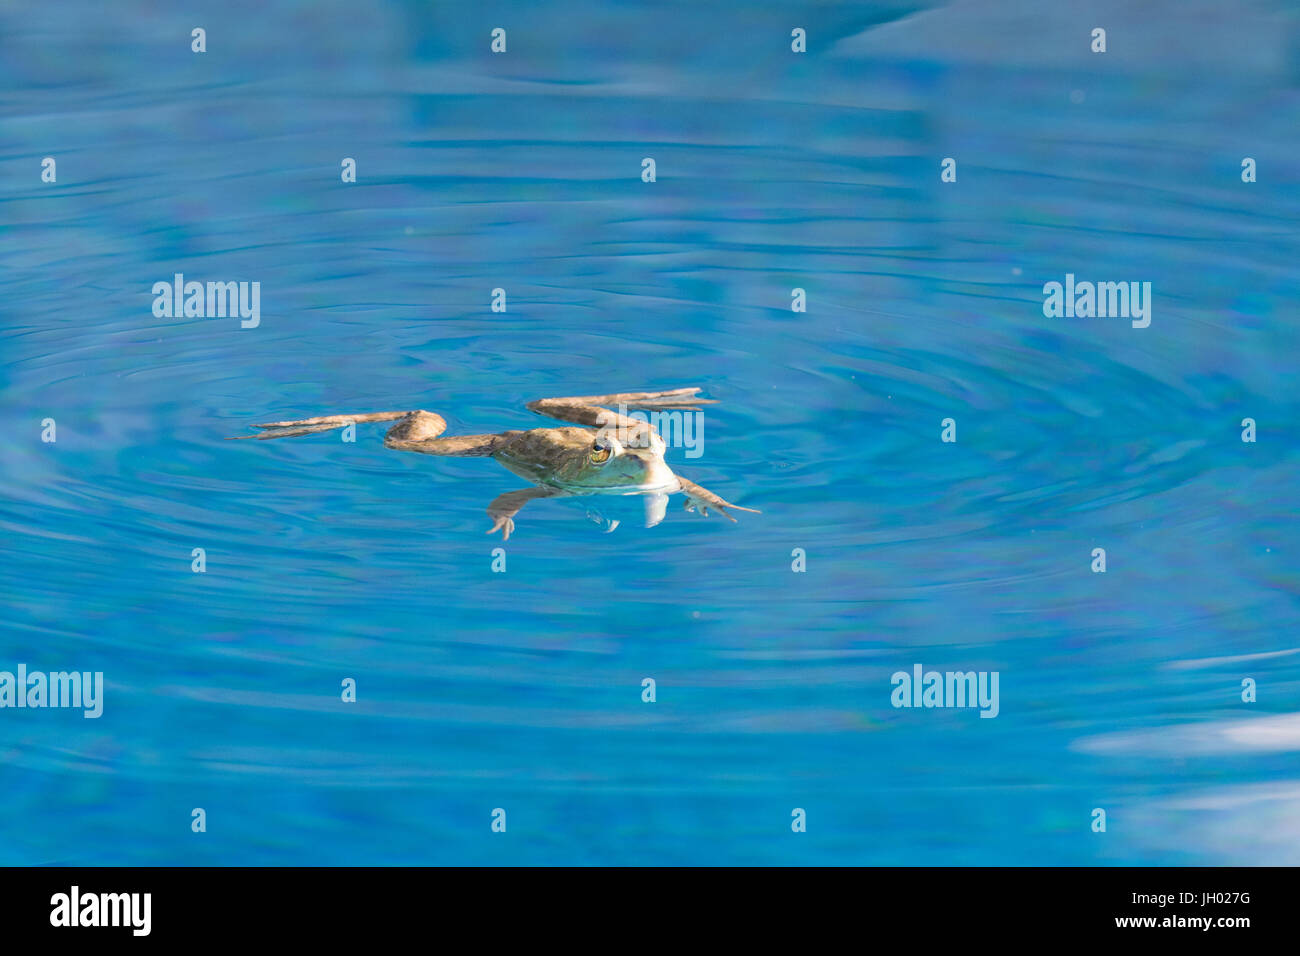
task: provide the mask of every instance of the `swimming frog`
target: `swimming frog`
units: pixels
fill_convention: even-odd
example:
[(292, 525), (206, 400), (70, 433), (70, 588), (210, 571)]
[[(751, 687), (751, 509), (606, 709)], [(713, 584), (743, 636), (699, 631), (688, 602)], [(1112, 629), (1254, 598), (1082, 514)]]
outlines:
[(540, 399), (526, 404), (529, 410), (572, 425), (487, 434), (441, 437), (447, 426), (441, 415), (423, 410), (331, 415), (255, 425), (262, 433), (239, 438), (272, 439), (300, 436), (363, 423), (394, 421), (383, 441), (387, 448), (437, 456), (492, 457), (507, 469), (532, 483), (533, 487), (506, 492), (493, 500), (486, 511), (494, 523), (487, 533), (501, 532), (505, 541), (515, 529), (514, 516), (531, 500), (553, 497), (591, 495), (645, 495), (647, 528), (659, 523), (665, 515), (669, 495), (680, 492), (686, 496), (686, 510), (708, 516), (710, 508), (734, 523), (730, 510), (760, 513), (731, 503), (672, 471), (664, 460), (665, 443), (652, 424), (602, 406), (616, 406), (623, 410), (692, 411), (716, 401), (696, 397), (700, 388), (679, 388), (674, 390)]

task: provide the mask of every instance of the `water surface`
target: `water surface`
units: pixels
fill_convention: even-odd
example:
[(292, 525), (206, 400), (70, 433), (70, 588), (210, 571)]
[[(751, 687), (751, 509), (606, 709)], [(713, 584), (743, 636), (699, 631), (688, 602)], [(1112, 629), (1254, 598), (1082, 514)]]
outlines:
[[(78, 1), (0, 11), (0, 318), (4, 469), (0, 470), (0, 668), (103, 670), (105, 713), (0, 710), (0, 862), (11, 864), (1032, 864), (1291, 863), (1300, 851), (1297, 553), (1297, 14), (1285, 2), (1027, 3), (570, 3), (204, 4), (188, 9)], [(702, 458), (670, 454), (673, 467), (728, 499), (763, 510), (734, 525), (681, 512), (646, 530), (635, 502), (600, 501), (613, 534), (578, 500), (531, 503), (494, 574), (485, 505), (521, 481), (493, 463), (385, 452), (377, 428), (268, 443), (222, 441), (275, 417), (422, 407), (443, 414), (453, 435), (544, 425), (522, 407), (534, 397), (691, 385), (710, 395)], [(1000, 714), (892, 708), (890, 674), (925, 668), (1000, 672)], [(1042, 286), (1065, 277), (1153, 283), (1153, 322), (1044, 318)], [(151, 287), (179, 272), (192, 279), (261, 282), (261, 323), (153, 316)], [(495, 26), (508, 29), (507, 54), (487, 50)], [(1108, 52), (1089, 52), (1091, 29), (1108, 29)], [(808, 30), (808, 53), (790, 52), (791, 28)], [(190, 52), (192, 27), (207, 29), (207, 53)], [(57, 158), (57, 183), (39, 181), (44, 156)], [(1241, 182), (1242, 157), (1257, 160), (1258, 183)], [(807, 810), (808, 833), (790, 833), (794, 807)], [(358, 182), (340, 182), (342, 158), (357, 160)], [(207, 810), (207, 833), (190, 832), (192, 808)], [(957, 159), (957, 182), (940, 182), (942, 158)], [(509, 814), (505, 836), (488, 828), (495, 807)], [(339, 701), (342, 679), (356, 679), (358, 702)], [(40, 442), (42, 419), (57, 420), (57, 443)], [(957, 421), (957, 443), (939, 441), (942, 419)], [(1107, 549), (1107, 573), (1089, 571), (1095, 547)], [(640, 181), (642, 158), (656, 159), (657, 183)], [(1239, 440), (1244, 417), (1258, 422), (1257, 443)]]

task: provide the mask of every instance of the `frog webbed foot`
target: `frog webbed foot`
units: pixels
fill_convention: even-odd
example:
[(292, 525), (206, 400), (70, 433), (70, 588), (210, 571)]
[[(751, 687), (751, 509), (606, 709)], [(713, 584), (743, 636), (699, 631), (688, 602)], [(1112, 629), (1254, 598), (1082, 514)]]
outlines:
[(530, 500), (554, 496), (560, 493), (557, 489), (533, 487), (504, 493), (496, 498), (488, 507), (487, 512), (495, 524), (485, 533), (492, 534), (498, 531), (502, 532), (504, 542), (514, 532), (515, 526), (513, 518)]

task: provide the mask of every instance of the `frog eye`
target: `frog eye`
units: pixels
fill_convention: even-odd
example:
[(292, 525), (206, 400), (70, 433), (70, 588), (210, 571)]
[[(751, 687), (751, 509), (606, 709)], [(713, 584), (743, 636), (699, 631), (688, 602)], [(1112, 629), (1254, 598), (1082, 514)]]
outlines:
[(602, 464), (608, 461), (612, 454), (612, 450), (609, 445), (598, 439), (593, 445), (593, 449), (589, 454), (589, 460), (594, 464)]

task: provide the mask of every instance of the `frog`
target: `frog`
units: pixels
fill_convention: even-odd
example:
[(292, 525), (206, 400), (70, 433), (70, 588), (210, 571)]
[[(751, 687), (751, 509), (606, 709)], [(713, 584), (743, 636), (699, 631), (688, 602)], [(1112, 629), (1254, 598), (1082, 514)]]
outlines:
[(699, 386), (675, 389), (536, 399), (524, 405), (529, 411), (567, 424), (562, 426), (443, 437), (448, 424), (439, 413), (422, 410), (326, 415), (252, 425), (261, 432), (234, 438), (266, 440), (302, 436), (360, 424), (393, 422), (383, 437), (385, 448), (435, 456), (493, 458), (507, 470), (529, 482), (532, 486), (505, 492), (488, 504), (487, 513), (493, 523), (486, 534), (501, 533), (504, 542), (515, 532), (515, 516), (531, 501), (548, 498), (596, 495), (639, 495), (645, 498), (646, 527), (654, 527), (664, 519), (670, 494), (684, 494), (686, 511), (706, 516), (711, 512), (736, 523), (732, 511), (759, 514), (759, 510), (736, 505), (675, 472), (665, 462), (666, 443), (647, 416), (628, 416), (624, 411), (695, 411), (717, 400), (699, 397)]

